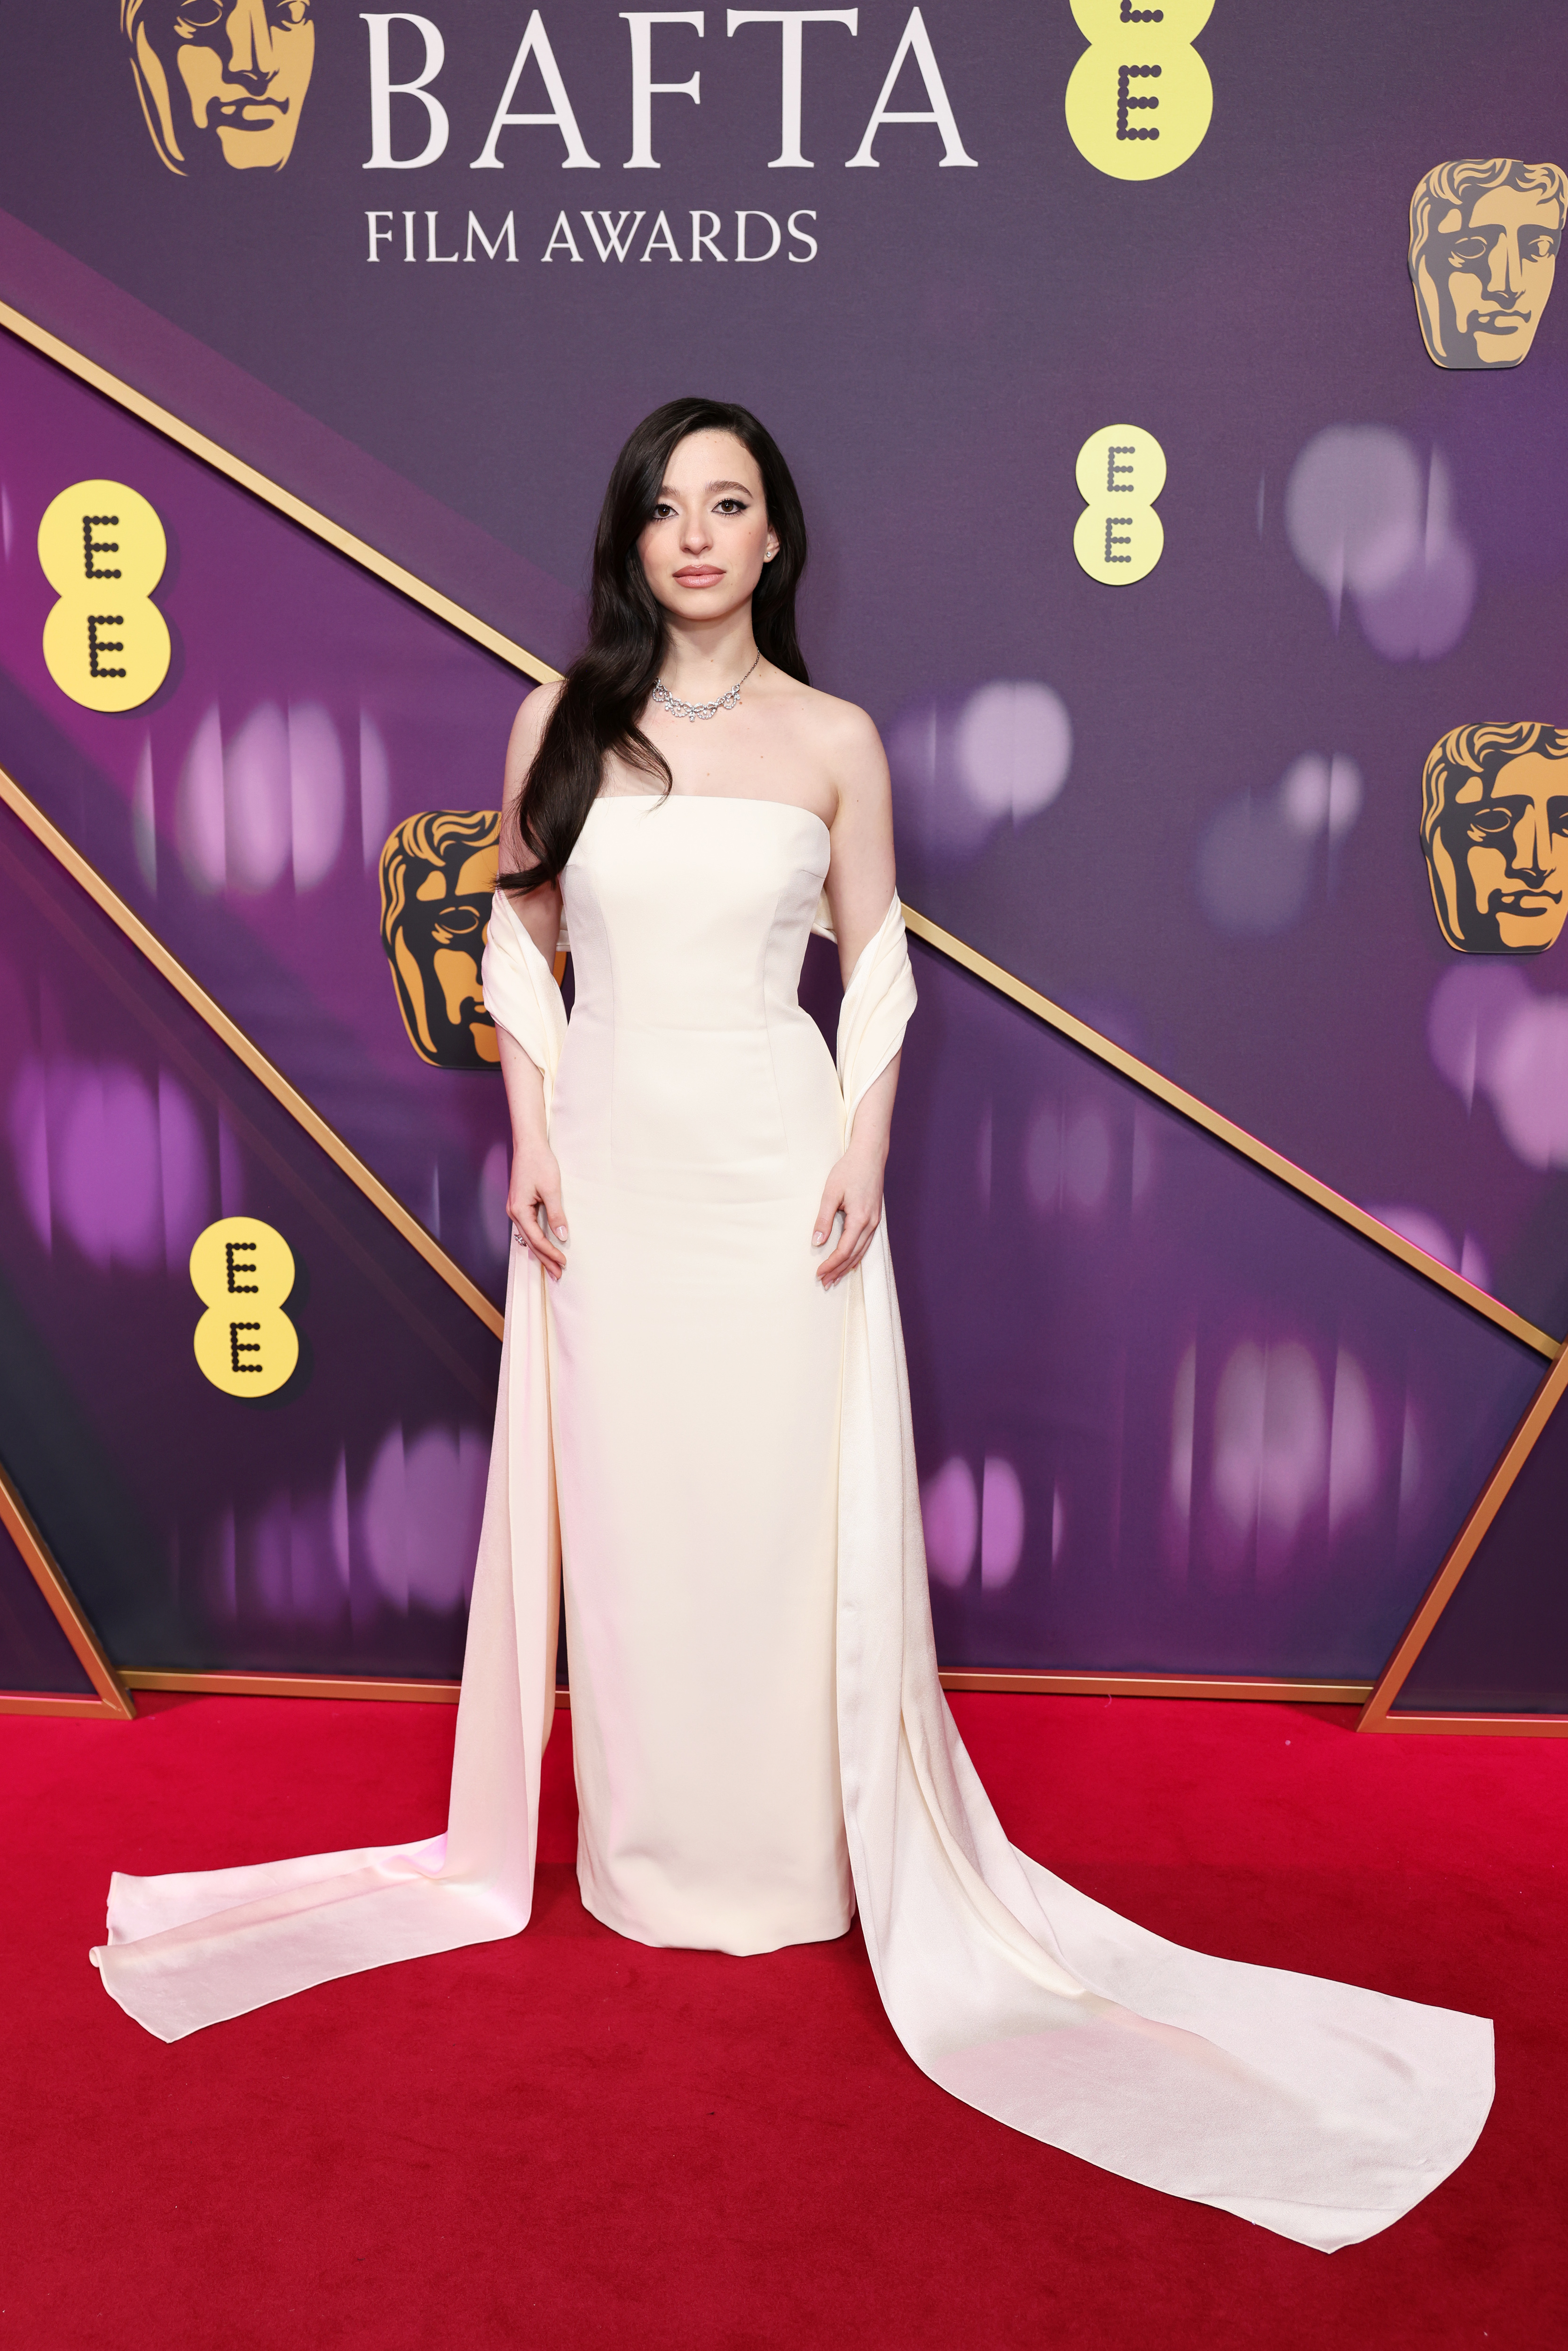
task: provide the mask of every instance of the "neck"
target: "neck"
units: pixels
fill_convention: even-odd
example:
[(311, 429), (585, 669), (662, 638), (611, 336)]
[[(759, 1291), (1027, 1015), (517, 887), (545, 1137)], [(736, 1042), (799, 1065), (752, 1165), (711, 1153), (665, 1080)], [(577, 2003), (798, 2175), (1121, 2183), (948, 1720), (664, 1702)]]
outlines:
[(693, 622), (666, 616), (664, 644), (659, 673), (662, 683), (676, 698), (695, 704), (712, 699), (732, 687), (758, 658), (748, 608), (709, 622)]

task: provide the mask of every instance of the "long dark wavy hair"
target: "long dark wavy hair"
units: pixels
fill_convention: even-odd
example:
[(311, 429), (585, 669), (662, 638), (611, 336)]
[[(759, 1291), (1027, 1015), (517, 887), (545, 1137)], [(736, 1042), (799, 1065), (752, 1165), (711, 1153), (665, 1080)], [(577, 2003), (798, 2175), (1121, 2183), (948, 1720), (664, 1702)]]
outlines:
[[(662, 405), (636, 427), (616, 458), (601, 512), (593, 551), (588, 643), (567, 674), (502, 839), (500, 887), (519, 895), (554, 883), (567, 862), (601, 787), (604, 761), (612, 752), (671, 789), (670, 768), (636, 723), (657, 678), (665, 650), (665, 616), (647, 584), (637, 543), (653, 515), (674, 449), (687, 435), (705, 431), (727, 432), (741, 442), (759, 468), (768, 524), (779, 539), (778, 553), (765, 566), (751, 601), (752, 629), (760, 654), (789, 676), (810, 683), (796, 635), (795, 596), (807, 557), (807, 533), (798, 493), (781, 452), (759, 421), (741, 405), (687, 397)], [(524, 851), (538, 862), (523, 870)]]

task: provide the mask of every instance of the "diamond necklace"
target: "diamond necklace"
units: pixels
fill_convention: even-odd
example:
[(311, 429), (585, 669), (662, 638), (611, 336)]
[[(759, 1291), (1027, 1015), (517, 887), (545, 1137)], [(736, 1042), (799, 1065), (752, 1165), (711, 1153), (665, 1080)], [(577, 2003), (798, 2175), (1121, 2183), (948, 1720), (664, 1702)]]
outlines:
[(740, 680), (716, 701), (700, 705), (686, 704), (673, 696), (659, 680), (653, 688), (652, 699), (675, 718), (683, 717), (691, 722), (713, 719), (721, 709), (732, 709), (739, 705), (742, 686), (747, 683), (760, 661), (759, 650), (750, 667)]

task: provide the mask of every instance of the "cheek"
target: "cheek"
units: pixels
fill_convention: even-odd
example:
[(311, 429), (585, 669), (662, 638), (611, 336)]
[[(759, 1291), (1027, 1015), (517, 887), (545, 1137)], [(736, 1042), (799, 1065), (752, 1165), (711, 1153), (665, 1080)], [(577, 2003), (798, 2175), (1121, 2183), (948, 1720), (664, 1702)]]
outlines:
[(730, 559), (739, 566), (760, 565), (766, 549), (768, 532), (767, 521), (757, 522), (748, 515), (732, 523), (727, 535)]
[(1450, 298), (1457, 315), (1462, 317), (1474, 310), (1479, 301), (1482, 290), (1479, 279), (1469, 271), (1453, 271), (1448, 281)]
[(297, 99), (303, 96), (311, 77), (314, 49), (313, 29), (308, 27), (291, 36), (274, 35), (274, 57), (277, 75), (275, 94)]
[(186, 44), (181, 47), (177, 54), (178, 72), (194, 108), (199, 108), (217, 92), (222, 78), (218, 59), (212, 50), (201, 45)]

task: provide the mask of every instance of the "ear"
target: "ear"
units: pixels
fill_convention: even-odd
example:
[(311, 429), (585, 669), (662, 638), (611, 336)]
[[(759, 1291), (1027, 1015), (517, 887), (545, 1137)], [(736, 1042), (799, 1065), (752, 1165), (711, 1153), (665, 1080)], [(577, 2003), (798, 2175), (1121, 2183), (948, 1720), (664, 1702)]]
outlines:
[(770, 562), (779, 551), (779, 541), (776, 533), (770, 528), (765, 545), (764, 562)]

